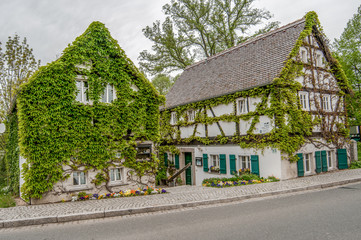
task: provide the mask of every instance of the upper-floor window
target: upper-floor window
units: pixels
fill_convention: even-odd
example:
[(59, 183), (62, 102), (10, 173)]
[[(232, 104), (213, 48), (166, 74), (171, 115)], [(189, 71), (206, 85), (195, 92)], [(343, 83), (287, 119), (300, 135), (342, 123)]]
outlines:
[(299, 93), (300, 103), (301, 107), (303, 110), (307, 110), (308, 108), (308, 94), (306, 93)]
[(76, 171), (78, 172), (73, 172), (73, 185), (85, 185), (86, 183), (86, 177), (84, 172), (82, 172)]
[(316, 66), (321, 67), (323, 66), (323, 62), (324, 62), (322, 54), (318, 53), (316, 55)]
[(301, 57), (301, 61), (305, 63), (307, 63), (308, 62), (307, 57), (307, 51), (303, 49), (303, 51), (302, 49), (300, 53)]
[(192, 122), (193, 120), (194, 122), (195, 116), (195, 112), (192, 108), (191, 110), (188, 110), (187, 113), (188, 121)]
[(85, 103), (89, 103), (90, 102), (89, 98), (88, 89), (89, 89), (88, 82), (86, 81), (82, 81), (78, 80), (76, 81), (77, 93), (76, 100), (79, 102)]
[(248, 99), (246, 98), (242, 99), (239, 99), (238, 102), (238, 108), (239, 114), (241, 114), (248, 113), (249, 109), (248, 108)]
[(330, 109), (331, 104), (330, 103), (330, 97), (328, 96), (322, 96), (322, 109), (326, 111), (329, 111)]
[(109, 103), (113, 102), (113, 101), (115, 98), (115, 93), (114, 86), (109, 84), (107, 84), (107, 86), (105, 88), (103, 93), (102, 94), (101, 98), (101, 102), (105, 103)]
[(177, 122), (177, 113), (175, 112), (171, 112), (171, 115), (170, 124), (175, 125)]

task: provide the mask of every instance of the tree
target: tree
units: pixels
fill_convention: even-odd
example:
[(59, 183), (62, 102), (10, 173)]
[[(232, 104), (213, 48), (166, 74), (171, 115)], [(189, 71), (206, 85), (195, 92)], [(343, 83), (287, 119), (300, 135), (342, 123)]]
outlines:
[(12, 103), (15, 101), (16, 95), (20, 85), (27, 80), (30, 75), (37, 70), (41, 62), (36, 60), (33, 54), (33, 49), (29, 47), (29, 46), (25, 37), (21, 43), (19, 36), (16, 33), (14, 37), (9, 36), (5, 46), (5, 52), (2, 52), (1, 43), (0, 44), (0, 121), (4, 121), (5, 117), (9, 112)]
[(152, 83), (154, 86), (158, 91), (161, 95), (166, 95), (169, 90), (172, 86), (174, 84), (175, 78), (171, 78), (171, 77), (164, 74), (158, 74), (153, 78)]
[(336, 54), (341, 64), (348, 79), (351, 84), (354, 91), (354, 96), (348, 99), (348, 114), (350, 118), (351, 125), (361, 125), (361, 58), (361, 6), (359, 6), (357, 13), (348, 22), (346, 27), (341, 35), (339, 39), (335, 39), (335, 43), (334, 46), (336, 50)]
[[(194, 62), (213, 55), (228, 48), (232, 47), (246, 40), (252, 35), (250, 29), (262, 25), (264, 20), (270, 19), (271, 15), (268, 11), (257, 9), (252, 6), (254, 0), (171, 0), (171, 3), (163, 6), (163, 11), (167, 17), (162, 24), (158, 21), (154, 22), (152, 26), (147, 26), (143, 31), (144, 35), (153, 42), (152, 50), (155, 52), (151, 53), (146, 50), (142, 51), (139, 56), (141, 69), (152, 74), (165, 73), (181, 70)], [(266, 32), (278, 26), (278, 22), (270, 22), (253, 34), (255, 35)]]

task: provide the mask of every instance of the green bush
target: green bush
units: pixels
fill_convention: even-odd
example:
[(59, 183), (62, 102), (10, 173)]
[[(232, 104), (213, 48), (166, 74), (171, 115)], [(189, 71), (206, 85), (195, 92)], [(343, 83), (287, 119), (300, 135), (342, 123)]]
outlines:
[(8, 194), (4, 194), (6, 195), (0, 195), (0, 208), (5, 208), (12, 207), (16, 206), (15, 200), (13, 199), (12, 195)]
[(350, 167), (350, 169), (354, 169), (361, 168), (361, 161), (353, 161), (355, 162), (351, 162)]

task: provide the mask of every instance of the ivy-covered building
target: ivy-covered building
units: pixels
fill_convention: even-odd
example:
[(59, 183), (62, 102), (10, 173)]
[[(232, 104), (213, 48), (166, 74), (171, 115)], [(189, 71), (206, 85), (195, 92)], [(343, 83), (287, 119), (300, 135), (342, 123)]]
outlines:
[(13, 144), (19, 144), (21, 176), (20, 183), (22, 199), (31, 199), (33, 203), (50, 202), (71, 199), (72, 194), (84, 191), (91, 193), (105, 193), (149, 184), (154, 184), (154, 177), (159, 161), (154, 152), (154, 143), (159, 137), (159, 105), (164, 101), (151, 84), (127, 57), (102, 23), (94, 21), (84, 33), (65, 49), (59, 59), (41, 68), (22, 86), (17, 98), (17, 104), (13, 111), (18, 116), (11, 118), (16, 122), (7, 124), (19, 131), (9, 131), (18, 134), (18, 141), (13, 141)]
[(310, 11), (304, 18), (277, 29), (251, 39), (241, 44), (187, 67), (166, 96), (166, 106), (161, 112), (161, 126), (162, 150), (166, 162), (174, 162), (176, 168), (181, 168), (191, 161), (192, 166), (186, 170), (182, 177), (187, 184), (200, 185), (203, 179), (213, 177), (229, 177), (236, 172), (248, 170), (263, 177), (273, 176), (284, 179), (315, 174), (348, 167), (350, 154), (345, 103), (345, 95), (349, 93), (349, 86), (340, 65), (330, 52), (316, 13)]

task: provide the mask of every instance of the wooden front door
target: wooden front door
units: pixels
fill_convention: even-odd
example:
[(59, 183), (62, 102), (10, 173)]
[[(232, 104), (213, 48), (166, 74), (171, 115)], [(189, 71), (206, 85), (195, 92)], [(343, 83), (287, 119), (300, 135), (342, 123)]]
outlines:
[[(185, 172), (186, 176), (186, 185), (192, 185), (192, 168), (190, 167), (188, 168), (187, 168)], [(185, 165), (189, 164), (187, 163), (192, 163), (192, 153), (190, 152), (185, 152)]]

